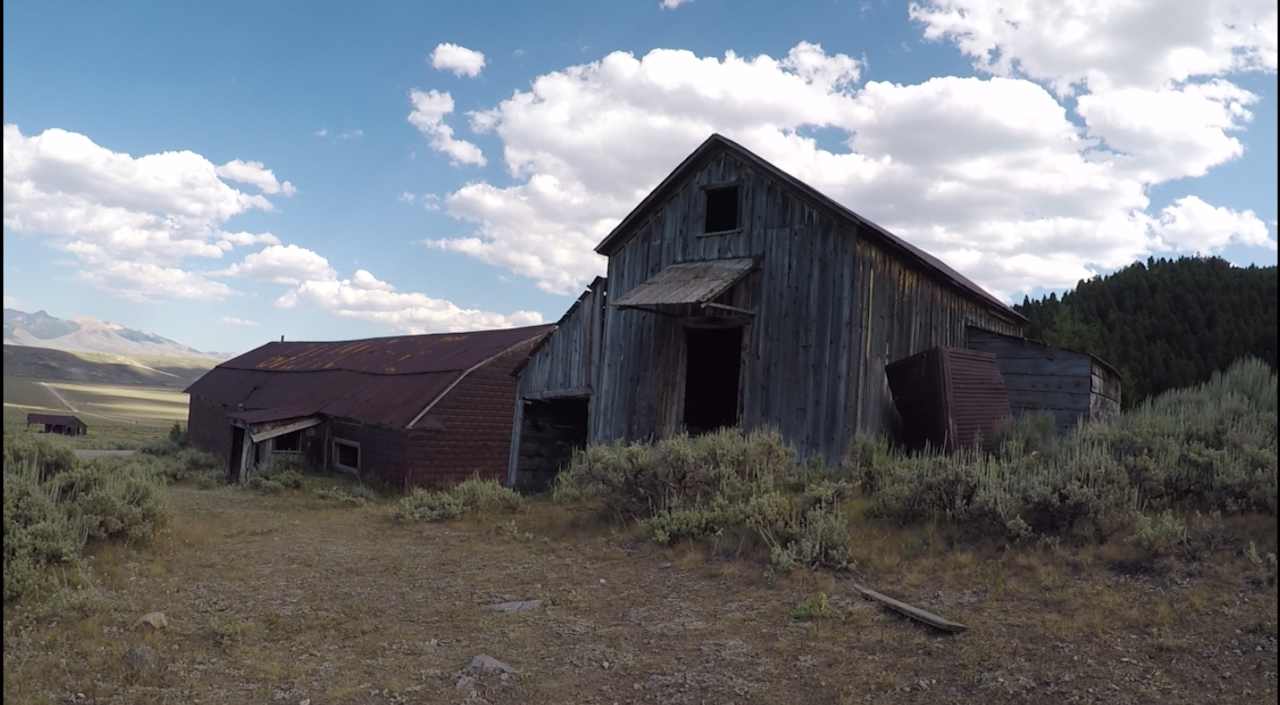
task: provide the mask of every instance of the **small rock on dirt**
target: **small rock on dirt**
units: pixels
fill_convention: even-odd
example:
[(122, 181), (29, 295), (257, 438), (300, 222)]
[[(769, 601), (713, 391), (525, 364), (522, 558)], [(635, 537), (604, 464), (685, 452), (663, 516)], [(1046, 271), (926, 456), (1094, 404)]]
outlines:
[(160, 630), (168, 627), (168, 623), (167, 618), (163, 612), (157, 612), (146, 613), (138, 621), (135, 626), (141, 626), (148, 627), (154, 630)]
[(507, 613), (514, 613), (531, 611), (540, 608), (544, 601), (535, 599), (536, 600), (522, 600), (503, 602), (491, 605), (490, 608), (496, 611)]
[(487, 674), (512, 674), (516, 672), (510, 665), (490, 656), (481, 654), (474, 657), (471, 661), (466, 670), (472, 673)]

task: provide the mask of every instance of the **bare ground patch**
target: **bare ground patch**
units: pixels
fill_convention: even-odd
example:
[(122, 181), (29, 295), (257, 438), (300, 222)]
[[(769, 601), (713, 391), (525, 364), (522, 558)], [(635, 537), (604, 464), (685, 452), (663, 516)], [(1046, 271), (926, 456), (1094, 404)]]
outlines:
[[(952, 548), (927, 532), (868, 531), (853, 552), (871, 585), (970, 625), (965, 634), (943, 637), (857, 598), (843, 575), (827, 573), (770, 574), (763, 563), (718, 558), (715, 552), (693, 547), (657, 548), (540, 504), (514, 518), (405, 526), (393, 522), (384, 503), (349, 509), (296, 493), (267, 497), (229, 489), (207, 491), (173, 487), (173, 524), (152, 547), (105, 546), (93, 557), (91, 575), (67, 578), (95, 588), (4, 610), (5, 702), (172, 703), (849, 703), (1018, 702), (1178, 703), (1274, 701), (1276, 692), (1276, 588), (1253, 581), (1249, 561), (1230, 552), (1156, 576), (1117, 573), (1105, 549), (1001, 551)], [(819, 592), (830, 596), (828, 616), (797, 621), (792, 608)], [(513, 674), (465, 670), (482, 653), (510, 665)], [(133, 625), (151, 611), (164, 611), (170, 626), (157, 631)], [(540, 599), (538, 607), (516, 612), (495, 611), (494, 603)], [(1256, 530), (1274, 543), (1274, 517)]]

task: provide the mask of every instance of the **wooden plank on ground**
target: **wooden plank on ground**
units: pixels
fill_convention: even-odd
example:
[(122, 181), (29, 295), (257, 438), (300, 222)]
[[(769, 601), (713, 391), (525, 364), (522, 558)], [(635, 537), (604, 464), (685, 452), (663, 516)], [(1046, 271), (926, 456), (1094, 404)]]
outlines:
[(966, 630), (967, 626), (949, 620), (931, 612), (915, 607), (863, 586), (855, 582), (852, 587), (864, 597), (878, 602), (910, 618), (940, 630), (952, 633), (956, 633)]

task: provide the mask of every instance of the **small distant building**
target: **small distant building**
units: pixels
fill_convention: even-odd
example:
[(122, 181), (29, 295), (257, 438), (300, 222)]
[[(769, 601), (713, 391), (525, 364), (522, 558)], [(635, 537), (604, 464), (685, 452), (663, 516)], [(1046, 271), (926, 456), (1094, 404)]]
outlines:
[(448, 485), (475, 475), (502, 480), (507, 465), (516, 385), (512, 372), (552, 326), (535, 326), (523, 328), (329, 342), (271, 342), (217, 366), (186, 389), (190, 396), (188, 436), (193, 445), (225, 458), (228, 481), (242, 482), (284, 456), (301, 458), (308, 467), (339, 470), (399, 488)]
[(88, 426), (76, 416), (70, 415), (32, 413), (27, 415), (27, 423), (28, 427), (35, 425), (43, 426), (43, 433), (55, 433), (72, 436), (86, 435)]
[(1121, 406), (1121, 377), (1119, 371), (1107, 362), (1087, 353), (1052, 347), (1036, 340), (1006, 335), (971, 326), (967, 331), (966, 347), (994, 355), (1007, 389), (1012, 416), (1036, 412), (1052, 413), (1059, 433), (1069, 431), (1082, 421), (1102, 420), (1119, 413)]

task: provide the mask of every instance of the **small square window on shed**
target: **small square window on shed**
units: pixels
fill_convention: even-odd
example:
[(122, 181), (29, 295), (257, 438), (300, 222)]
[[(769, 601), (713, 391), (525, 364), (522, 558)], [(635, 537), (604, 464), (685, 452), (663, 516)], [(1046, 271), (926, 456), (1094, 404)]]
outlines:
[(706, 212), (704, 232), (709, 233), (731, 231), (739, 228), (739, 208), (738, 185), (706, 189)]
[(335, 465), (342, 469), (359, 472), (360, 467), (360, 448), (359, 444), (348, 441), (334, 439), (334, 459)]

